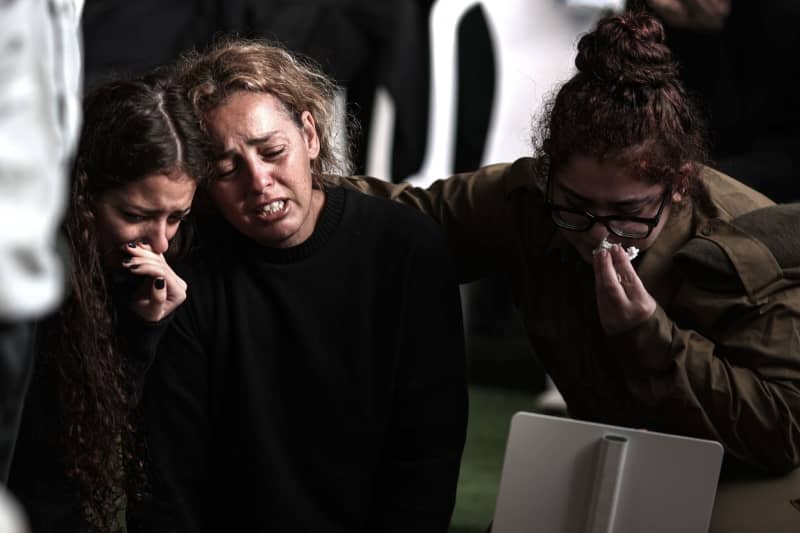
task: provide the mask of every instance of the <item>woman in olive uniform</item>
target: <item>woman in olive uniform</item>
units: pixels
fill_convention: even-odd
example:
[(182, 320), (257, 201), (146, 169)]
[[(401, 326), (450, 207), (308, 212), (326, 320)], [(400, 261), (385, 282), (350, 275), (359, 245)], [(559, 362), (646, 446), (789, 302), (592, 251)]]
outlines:
[[(506, 274), (532, 346), (566, 400), (570, 416), (581, 419), (716, 440), (725, 448), (724, 473), (786, 474), (800, 464), (800, 251), (797, 205), (775, 205), (770, 199), (705, 165), (704, 128), (682, 86), (660, 22), (647, 14), (631, 13), (604, 19), (578, 43), (577, 72), (557, 93), (534, 139), (535, 157), (491, 166), (436, 182), (426, 190), (369, 179), (349, 179), (350, 186), (415, 206), (440, 222), (456, 255), (462, 283), (496, 271)], [(624, 249), (638, 247), (640, 254), (631, 262)], [(788, 493), (779, 506), (791, 513)], [(605, 239), (613, 245), (609, 250), (599, 246)]]

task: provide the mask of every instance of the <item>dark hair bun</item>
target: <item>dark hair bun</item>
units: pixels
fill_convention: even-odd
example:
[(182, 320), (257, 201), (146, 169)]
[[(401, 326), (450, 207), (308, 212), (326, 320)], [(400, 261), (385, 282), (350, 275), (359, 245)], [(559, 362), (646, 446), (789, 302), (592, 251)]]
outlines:
[(599, 21), (595, 29), (581, 38), (578, 44), (578, 52), (575, 63), (580, 72), (604, 82), (614, 84), (660, 86), (675, 80), (679, 72), (671, 52), (665, 43), (665, 32), (663, 26), (655, 17), (643, 12), (629, 12), (624, 14), (606, 17)]

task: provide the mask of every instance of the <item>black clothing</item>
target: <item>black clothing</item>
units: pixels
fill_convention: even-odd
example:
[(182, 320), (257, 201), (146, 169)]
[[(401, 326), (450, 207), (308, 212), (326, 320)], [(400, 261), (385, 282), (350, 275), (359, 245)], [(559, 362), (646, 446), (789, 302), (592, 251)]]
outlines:
[(8, 486), (25, 510), (33, 533), (83, 532), (86, 527), (80, 504), (80, 497), (77, 483), (67, 476), (61, 437), (63, 429), (60, 419), (57, 385), (52, 373), (45, 370), (41, 355), (37, 353), (36, 366), (24, 407), (16, 451), (13, 459)]
[(33, 325), (24, 322), (6, 323), (0, 323), (0, 482), (6, 483), (17, 438), (24, 400), (29, 384), (33, 369), (34, 356), (33, 351)]
[[(62, 437), (65, 430), (61, 421), (61, 412), (58, 395), (58, 380), (52, 360), (57, 354), (44, 354), (38, 345), (34, 348), (36, 355), (36, 363), (23, 410), (18, 439), (9, 477), (8, 487), (24, 507), (32, 533), (76, 533), (91, 530), (83, 515), (78, 484), (67, 475)], [(144, 322), (133, 313), (120, 308), (116, 329), (120, 352), (126, 355), (126, 371), (131, 383), (131, 402), (137, 402), (145, 375), (151, 363), (155, 348), (169, 321), (169, 317), (157, 323)], [(40, 325), (37, 332), (37, 344), (41, 342), (44, 326)]]
[(446, 532), (451, 515), (465, 433), (467, 404), (464, 347), (458, 287), (445, 242), (436, 223), (407, 207), (338, 188), (326, 190), (326, 200), (312, 236), (297, 247), (282, 249), (262, 247), (220, 222), (199, 229), (204, 249), (186, 277), (191, 291), (162, 342), (143, 395), (151, 461), (155, 511), (152, 531), (225, 531), (233, 530), (299, 532)]

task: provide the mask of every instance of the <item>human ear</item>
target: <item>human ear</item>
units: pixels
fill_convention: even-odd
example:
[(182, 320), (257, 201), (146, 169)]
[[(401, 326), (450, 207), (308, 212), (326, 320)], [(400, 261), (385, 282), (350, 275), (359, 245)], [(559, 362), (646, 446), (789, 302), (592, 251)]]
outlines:
[(303, 136), (310, 159), (314, 159), (319, 155), (320, 147), (319, 138), (317, 134), (315, 121), (310, 112), (304, 111), (300, 117)]
[(689, 184), (689, 178), (694, 168), (693, 164), (690, 162), (686, 162), (679, 168), (677, 177), (673, 185), (672, 198), (672, 203), (677, 203), (681, 202), (688, 192)]

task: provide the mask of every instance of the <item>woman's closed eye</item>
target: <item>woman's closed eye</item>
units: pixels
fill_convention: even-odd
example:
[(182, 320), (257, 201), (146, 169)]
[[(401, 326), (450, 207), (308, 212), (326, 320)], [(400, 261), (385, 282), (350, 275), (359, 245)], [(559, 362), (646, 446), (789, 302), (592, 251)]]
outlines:
[(187, 217), (189, 213), (188, 211), (186, 212), (173, 214), (168, 217), (168, 222), (172, 224), (177, 224), (183, 222)]
[(645, 211), (644, 206), (636, 206), (636, 207), (617, 209), (614, 214), (621, 217), (641, 217)]
[(140, 222), (145, 220), (147, 216), (136, 213), (127, 211), (123, 211), (122, 216), (127, 220), (131, 222)]
[(235, 173), (237, 169), (237, 165), (231, 160), (224, 160), (216, 163), (215, 168), (215, 177), (219, 179), (229, 177)]
[(568, 209), (576, 211), (585, 212), (592, 212), (592, 204), (588, 202), (578, 199), (566, 197), (560, 202), (562, 206)]
[[(215, 164), (215, 178), (222, 179), (232, 177), (239, 169), (243, 164), (241, 156), (233, 156), (218, 160)], [(259, 148), (257, 153), (263, 162), (271, 162), (279, 159), (287, 153), (285, 145), (281, 145), (276, 147), (267, 147)]]
[(592, 203), (584, 198), (576, 195), (566, 190), (561, 189), (557, 191), (555, 198), (555, 203), (572, 210), (579, 211), (591, 211)]
[(274, 147), (264, 147), (259, 150), (259, 154), (262, 159), (269, 161), (276, 159), (282, 156), (285, 152), (285, 146), (280, 146)]
[(620, 216), (625, 216), (645, 218), (651, 217), (658, 208), (659, 197), (649, 198), (629, 204), (628, 206), (620, 207), (618, 210)]

